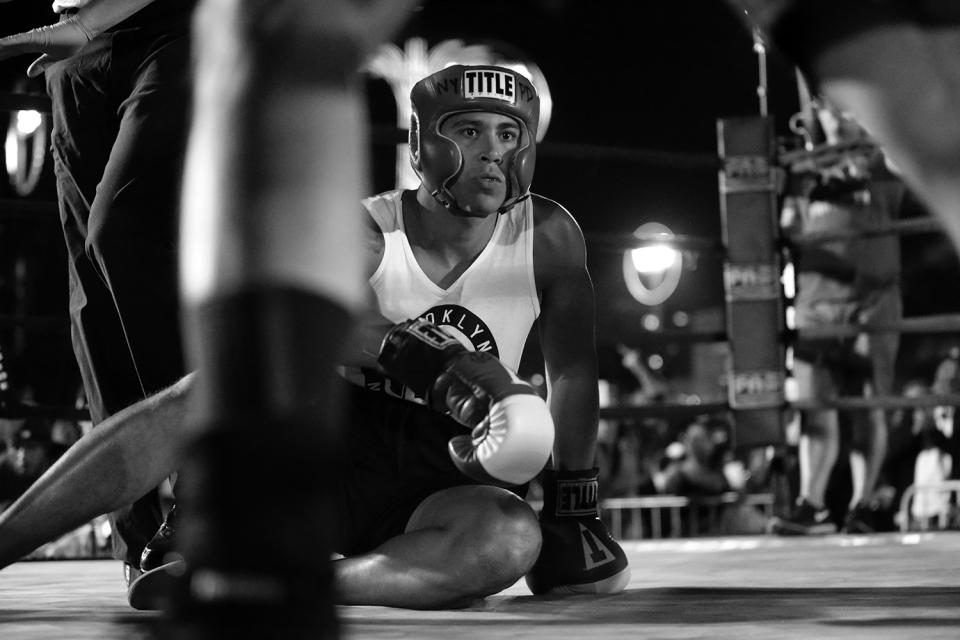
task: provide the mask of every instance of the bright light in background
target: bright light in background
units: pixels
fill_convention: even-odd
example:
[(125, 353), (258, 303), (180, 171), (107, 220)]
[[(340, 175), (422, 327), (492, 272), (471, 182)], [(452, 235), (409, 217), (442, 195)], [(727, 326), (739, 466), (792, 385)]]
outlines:
[(673, 232), (663, 224), (655, 222), (648, 222), (637, 228), (633, 233), (634, 237), (646, 244), (625, 251), (623, 255), (623, 272), (624, 282), (632, 297), (642, 304), (650, 306), (661, 305), (676, 290), (683, 266), (683, 254), (668, 244), (674, 237)]
[(781, 281), (784, 291), (784, 296), (789, 299), (795, 298), (796, 290), (795, 269), (792, 262), (786, 262), (783, 268), (781, 276)]
[(4, 145), (4, 155), (7, 174), (16, 193), (21, 196), (28, 196), (34, 191), (40, 179), (48, 149), (49, 121), (37, 110), (20, 110), (10, 115)]
[(38, 111), (32, 110), (22, 110), (17, 112), (16, 117), (16, 128), (18, 133), (22, 136), (28, 136), (33, 134), (40, 126), (42, 122), (42, 116)]
[(688, 326), (689, 322), (689, 316), (686, 312), (682, 311), (677, 311), (673, 314), (672, 318), (674, 325), (678, 327), (684, 327)]
[(796, 314), (794, 306), (791, 305), (786, 307), (785, 312), (785, 318), (786, 328), (787, 328), (792, 330), (796, 328)]
[(784, 398), (789, 402), (797, 401), (800, 397), (799, 389), (797, 380), (793, 376), (789, 376), (784, 379)]
[(4, 146), (5, 160), (8, 174), (12, 176), (18, 172), (19, 168), (19, 147), (18, 138), (15, 130), (11, 127), (7, 134)]
[(651, 245), (633, 249), (631, 252), (631, 258), (634, 266), (638, 272), (647, 274), (654, 273), (659, 273), (668, 270), (676, 261), (679, 253), (674, 249), (666, 245)]
[(659, 370), (663, 367), (664, 363), (663, 357), (657, 354), (652, 354), (647, 359), (647, 363), (650, 369), (655, 371)]
[(656, 315), (651, 313), (647, 313), (642, 318), (642, 324), (644, 328), (648, 331), (656, 331), (660, 328), (661, 324), (659, 317)]

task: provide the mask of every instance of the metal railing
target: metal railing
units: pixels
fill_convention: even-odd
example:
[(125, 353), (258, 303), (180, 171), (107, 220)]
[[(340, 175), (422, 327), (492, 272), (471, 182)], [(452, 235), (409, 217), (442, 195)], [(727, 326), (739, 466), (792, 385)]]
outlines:
[[(676, 538), (710, 535), (721, 518), (723, 510), (736, 505), (756, 509), (760, 518), (768, 518), (774, 514), (774, 495), (770, 493), (742, 494), (735, 492), (727, 492), (716, 496), (690, 497), (675, 495), (654, 495), (604, 499), (599, 504), (601, 518), (608, 527), (612, 536), (618, 540)], [(542, 501), (530, 500), (531, 506), (537, 510), (542, 509)]]

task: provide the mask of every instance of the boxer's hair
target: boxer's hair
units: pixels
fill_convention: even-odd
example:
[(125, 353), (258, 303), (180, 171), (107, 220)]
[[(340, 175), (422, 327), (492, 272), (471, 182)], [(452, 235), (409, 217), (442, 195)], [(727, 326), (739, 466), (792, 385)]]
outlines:
[(440, 133), (441, 124), (451, 115), (469, 112), (491, 112), (506, 115), (516, 120), (521, 130), (519, 145), (506, 169), (508, 182), (506, 198), (497, 213), (503, 213), (529, 196), (535, 161), (536, 141), (540, 104), (536, 89), (526, 77), (508, 68), (486, 65), (476, 66), (452, 65), (421, 80), (411, 90), (412, 115), (409, 138), (410, 160), (414, 169), (433, 197), (448, 208), (460, 208), (449, 188), (458, 179), (463, 167), (462, 152), (454, 141)]

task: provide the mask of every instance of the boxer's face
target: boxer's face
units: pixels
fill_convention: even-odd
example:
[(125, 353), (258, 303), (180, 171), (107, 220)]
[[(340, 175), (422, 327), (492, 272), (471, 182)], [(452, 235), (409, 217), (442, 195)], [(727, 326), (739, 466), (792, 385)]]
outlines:
[(507, 197), (507, 170), (520, 143), (521, 130), (517, 122), (511, 117), (499, 114), (482, 112), (473, 112), (454, 115), (446, 119), (441, 126), (441, 133), (457, 143), (463, 157), (463, 170), (450, 189), (460, 208), (471, 214), (485, 216), (495, 213)]

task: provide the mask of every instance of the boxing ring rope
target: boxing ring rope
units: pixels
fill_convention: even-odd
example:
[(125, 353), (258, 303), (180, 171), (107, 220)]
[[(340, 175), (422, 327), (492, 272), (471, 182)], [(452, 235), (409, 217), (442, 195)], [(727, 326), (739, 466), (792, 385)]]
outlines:
[(942, 225), (934, 218), (916, 218), (912, 219), (895, 220), (887, 224), (842, 232), (811, 232), (798, 236), (786, 244), (802, 247), (815, 245), (836, 240), (848, 240), (860, 238), (871, 238), (889, 235), (906, 236), (933, 233), (943, 233)]
[(854, 324), (846, 326), (828, 327), (813, 327), (794, 330), (796, 335), (801, 339), (852, 337), (862, 333), (871, 334), (892, 333), (896, 332), (907, 334), (960, 333), (960, 314), (933, 314), (926, 316), (905, 318), (896, 323)]
[(695, 404), (688, 404), (664, 402), (635, 405), (615, 405), (600, 408), (600, 418), (607, 420), (625, 420), (649, 417), (684, 418), (693, 418), (702, 414), (714, 413), (729, 410), (731, 406), (726, 402), (711, 402)]
[(0, 198), (0, 215), (5, 220), (23, 221), (58, 222), (58, 204), (54, 201), (42, 201), (8, 198)]
[(580, 161), (585, 159), (604, 160), (616, 160), (679, 169), (706, 170), (717, 170), (721, 165), (716, 155), (643, 149), (614, 147), (576, 143), (561, 143), (550, 141), (545, 141), (537, 144), (537, 156), (573, 159)]
[[(846, 396), (815, 401), (785, 401), (780, 405), (784, 410), (795, 409), (805, 410), (823, 408), (829, 408), (841, 410), (868, 410), (875, 409), (890, 410), (914, 408), (932, 408), (942, 406), (960, 406), (960, 394), (929, 394), (912, 397), (890, 396), (874, 396), (866, 397)], [(718, 413), (732, 408), (728, 402), (713, 402), (697, 404), (665, 403), (654, 403), (642, 405), (619, 405), (600, 408), (600, 419), (615, 420), (626, 420), (649, 417), (684, 418), (692, 418), (702, 414)]]
[(909, 398), (898, 396), (841, 397), (830, 399), (819, 399), (815, 401), (805, 401), (796, 400), (785, 403), (785, 407), (804, 410), (828, 408), (842, 410), (871, 410), (875, 409), (890, 410), (913, 408), (932, 408), (942, 406), (960, 406), (960, 394), (927, 394)]
[[(774, 496), (770, 493), (741, 494), (736, 492), (725, 492), (719, 495), (709, 496), (652, 495), (602, 499), (600, 504), (601, 512), (609, 527), (612, 535), (617, 539), (652, 539), (690, 537), (707, 534), (711, 526), (716, 524), (723, 507), (736, 504), (754, 508), (768, 516), (772, 516), (774, 511)], [(542, 509), (542, 501), (530, 499), (530, 504), (536, 510)]]
[(724, 248), (720, 240), (708, 237), (678, 234), (666, 238), (661, 234), (640, 235), (636, 234), (610, 233), (595, 232), (586, 234), (587, 242), (590, 248), (603, 251), (624, 251), (651, 245), (665, 245), (676, 249), (703, 252), (722, 253)]
[(0, 92), (0, 111), (34, 110), (46, 113), (51, 113), (51, 102), (48, 96), (44, 94), (23, 93), (9, 92)]
[(28, 331), (51, 332), (69, 332), (69, 321), (67, 317), (63, 316), (36, 315), (34, 314), (16, 314), (0, 313), (0, 328), (20, 328)]

